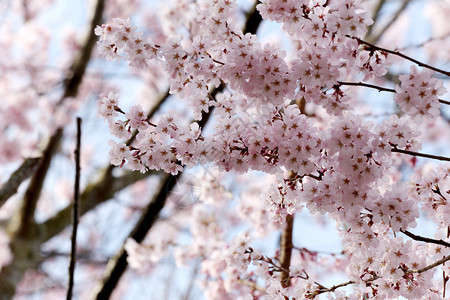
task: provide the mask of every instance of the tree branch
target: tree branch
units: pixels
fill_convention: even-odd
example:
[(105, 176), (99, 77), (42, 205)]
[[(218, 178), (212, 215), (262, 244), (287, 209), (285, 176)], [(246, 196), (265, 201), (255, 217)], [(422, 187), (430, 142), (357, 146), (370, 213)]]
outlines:
[(423, 157), (426, 158), (439, 160), (446, 161), (450, 161), (450, 158), (448, 157), (434, 155), (421, 153), (412, 151), (399, 149), (395, 147), (394, 146), (391, 150), (391, 152), (394, 152), (401, 153), (413, 156)]
[(244, 26), (243, 30), (244, 34), (247, 33), (256, 34), (257, 31), (262, 21), (262, 17), (259, 13), (256, 7), (259, 3), (259, 1), (255, 1), (255, 3), (253, 7), (247, 12), (246, 17), (247, 20)]
[[(55, 132), (50, 138), (36, 171), (32, 177), (18, 213), (13, 216), (9, 229), (11, 242), (10, 247), (14, 255), (14, 259), (11, 264), (2, 268), (0, 275), (0, 300), (7, 299), (11, 299), (14, 294), (17, 284), (21, 279), (26, 270), (33, 267), (36, 263), (36, 257), (39, 253), (38, 249), (41, 244), (40, 236), (36, 234), (38, 226), (35, 224), (34, 215), (37, 202), (53, 156), (63, 135), (63, 128), (57, 128)], [(104, 0), (98, 0), (95, 8), (94, 15), (91, 21), (87, 38), (78, 56), (73, 62), (69, 73), (64, 81), (64, 92), (58, 104), (68, 97), (73, 97), (77, 95), (79, 87), (96, 40), (94, 30), (96, 26), (101, 24), (101, 17), (104, 6)]]
[[(128, 171), (120, 177), (114, 177), (112, 174), (112, 170), (116, 167), (112, 166), (108, 166), (104, 171), (100, 179), (94, 183), (88, 185), (81, 194), (79, 203), (80, 209), (80, 217), (94, 208), (98, 205), (114, 197), (115, 193), (137, 182), (157, 173), (156, 171), (150, 171), (144, 174), (138, 172)], [(52, 217), (38, 225), (40, 235), (40, 239), (43, 243), (58, 234), (68, 226), (70, 222), (72, 209), (72, 205), (71, 203)]]
[(91, 20), (89, 28), (87, 32), (85, 40), (81, 49), (78, 53), (78, 55), (73, 62), (64, 81), (64, 85), (65, 89), (64, 93), (59, 103), (61, 103), (65, 98), (72, 97), (76, 96), (92, 54), (92, 51), (97, 41), (97, 37), (94, 32), (97, 25), (101, 25), (102, 21), (102, 16), (105, 4), (105, 0), (97, 0), (96, 6)]
[(57, 149), (57, 148), (62, 137), (63, 131), (60, 127), (50, 139), (35, 172), (32, 177), (21, 203), (18, 212), (14, 215), (8, 230), (12, 233), (12, 236), (18, 236), (26, 238), (32, 238), (36, 235), (35, 228), (35, 224), (34, 215), (37, 203), (39, 199), (43, 184), (50, 166), (52, 158)]
[(373, 44), (356, 37), (347, 36), (356, 40), (361, 44), (368, 46), (368, 48), (372, 51), (383, 51), (403, 58), (417, 64), (418, 65), (422, 67), (427, 68), (436, 72), (441, 73), (447, 76), (450, 76), (450, 71), (445, 71), (440, 69), (424, 63), (410, 57), (400, 52), (387, 49), (373, 45)]
[(17, 192), (18, 188), (22, 182), (29, 178), (36, 170), (41, 158), (40, 156), (35, 158), (29, 158), (25, 159), (20, 167), (11, 175), (9, 179), (5, 182), (0, 190), (0, 207), (13, 195)]
[(330, 292), (334, 292), (336, 289), (347, 286), (348, 285), (353, 284), (356, 282), (352, 280), (351, 281), (347, 281), (347, 282), (335, 285), (329, 288), (327, 288), (320, 284), (316, 282), (319, 288), (311, 293), (310, 294), (311, 297), (314, 297), (320, 294)]
[(450, 255), (444, 257), (440, 260), (426, 267), (419, 269), (409, 269), (404, 272), (406, 273), (419, 273), (419, 274), (429, 270), (435, 267), (445, 263), (445, 262), (450, 260)]
[(73, 291), (74, 279), (74, 275), (76, 259), (76, 245), (78, 222), (78, 209), (79, 195), (80, 173), (80, 162), (81, 140), (81, 118), (77, 118), (77, 136), (75, 154), (75, 176), (74, 193), (73, 216), (73, 227), (71, 241), (71, 249), (69, 269), (69, 277), (67, 295), (66, 299), (68, 300), (72, 299)]
[[(387, 88), (375, 85), (362, 82), (346, 82), (338, 81), (338, 85), (341, 86), (359, 86), (366, 87), (374, 89), (376, 89), (379, 91), (383, 91), (387, 92), (396, 93), (395, 89)], [(438, 99), (440, 103), (448, 105), (450, 105), (450, 101), (442, 100), (443, 99)]]
[(450, 243), (445, 241), (441, 239), (440, 240), (434, 239), (429, 238), (416, 235), (406, 230), (400, 229), (400, 233), (401, 232), (414, 240), (429, 243), (431, 243), (444, 246), (446, 247), (450, 247)]
[(293, 246), (292, 240), (293, 228), (294, 216), (289, 214), (286, 218), (286, 223), (285, 227), (282, 232), (281, 240), (280, 245), (280, 254), (279, 258), (280, 264), (282, 268), (282, 271), (280, 275), (280, 279), (282, 286), (287, 287), (290, 285), (290, 276), (289, 272)]
[[(164, 174), (156, 193), (154, 197), (147, 207), (146, 209), (128, 237), (134, 239), (136, 242), (141, 243), (153, 225), (164, 206), (168, 195), (175, 186), (178, 178), (182, 173), (180, 172), (176, 175)], [(103, 279), (95, 289), (93, 299), (109, 299), (120, 279), (127, 267), (127, 257), (128, 255), (125, 250), (124, 246), (122, 246), (115, 256), (108, 262)]]

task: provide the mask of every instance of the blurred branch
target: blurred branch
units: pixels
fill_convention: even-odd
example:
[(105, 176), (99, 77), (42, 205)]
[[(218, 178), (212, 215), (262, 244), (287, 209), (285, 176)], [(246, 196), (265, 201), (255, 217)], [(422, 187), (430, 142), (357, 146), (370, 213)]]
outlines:
[[(100, 179), (94, 183), (89, 184), (85, 189), (80, 196), (80, 216), (81, 216), (93, 209), (98, 205), (114, 197), (115, 193), (137, 182), (157, 173), (156, 171), (150, 171), (144, 174), (132, 171), (128, 171), (121, 176), (115, 178), (112, 174), (112, 170), (116, 167), (112, 166), (108, 166), (104, 171)], [(69, 204), (48, 220), (38, 225), (41, 241), (44, 242), (58, 234), (67, 227), (70, 223), (72, 208), (72, 204)]]
[[(169, 193), (176, 186), (176, 181), (183, 172), (179, 172), (176, 176), (164, 174), (156, 196), (151, 202), (128, 237), (135, 240), (136, 242), (141, 243), (157, 218), (164, 205)], [(126, 269), (128, 264), (127, 261), (127, 254), (123, 245), (116, 255), (111, 259), (106, 268), (104, 276), (102, 280), (95, 290), (94, 295), (94, 299), (109, 299), (112, 293)], [(255, 8), (258, 2), (256, 1), (253, 9), (247, 16), (247, 20), (243, 30), (244, 34), (250, 31), (255, 33), (262, 19), (259, 13)], [(212, 114), (213, 110), (211, 107), (209, 112), (202, 112), (202, 118), (198, 123), (200, 128), (204, 128)], [(213, 97), (224, 89), (223, 83), (217, 88), (213, 89), (210, 94)]]
[[(11, 299), (15, 292), (16, 286), (21, 279), (26, 270), (36, 265), (36, 260), (41, 241), (37, 232), (38, 226), (35, 224), (34, 215), (38, 199), (39, 199), (43, 184), (50, 166), (52, 158), (56, 151), (63, 134), (63, 128), (60, 127), (55, 130), (43, 152), (43, 154), (36, 171), (33, 175), (20, 207), (18, 213), (13, 216), (9, 229), (11, 242), (10, 246), (15, 258), (9, 265), (2, 268), (0, 275), (0, 299)], [(62, 103), (65, 98), (76, 96), (97, 38), (94, 33), (94, 28), (101, 23), (101, 18), (105, 0), (98, 0), (96, 4), (95, 9), (90, 25), (87, 37), (77, 57), (73, 62), (69, 72), (64, 81), (64, 92), (58, 104)]]
[(24, 18), (24, 22), (28, 22), (30, 20), (30, 16), (28, 6), (28, 1), (26, 0), (22, 0), (22, 6)]
[(367, 28), (366, 39), (370, 40), (370, 37), (372, 33), (373, 29), (373, 28), (377, 22), (380, 12), (386, 1), (387, 0), (379, 0), (374, 9), (373, 16), (372, 14), (373, 23)]
[(201, 263), (199, 262), (197, 263), (196, 263), (192, 272), (190, 276), (190, 280), (186, 290), (183, 297), (183, 300), (189, 300), (193, 290), (198, 273), (200, 269)]
[(91, 57), (93, 49), (96, 43), (97, 37), (94, 32), (96, 26), (101, 25), (102, 21), (102, 16), (105, 4), (105, 0), (97, 0), (95, 8), (85, 40), (81, 49), (78, 53), (78, 55), (73, 62), (64, 81), (65, 90), (61, 100), (59, 101), (61, 102), (66, 98), (70, 97), (74, 97), (78, 94), (78, 89), (81, 83), (89, 61)]
[(387, 24), (375, 35), (373, 36), (369, 36), (368, 34), (368, 41), (374, 44), (376, 44), (381, 38), (385, 33), (395, 22), (404, 11), (408, 5), (411, 1), (412, 0), (403, 0), (402, 4), (391, 18)]
[[(158, 192), (156, 193), (139, 220), (127, 238), (133, 238), (136, 242), (141, 243), (153, 225), (164, 206), (168, 195), (175, 186), (178, 178), (182, 173), (180, 172), (176, 175), (164, 174), (160, 183), (157, 189)], [(93, 299), (109, 299), (120, 279), (127, 267), (127, 256), (128, 256), (123, 245), (115, 256), (111, 258), (107, 265), (103, 279), (95, 289)]]
[(35, 225), (34, 214), (46, 176), (53, 156), (56, 151), (63, 134), (63, 130), (61, 128), (56, 130), (55, 134), (50, 139), (35, 172), (32, 177), (21, 203), (17, 214), (14, 215), (10, 225), (9, 230), (15, 236), (19, 236), (29, 238), (33, 238), (35, 235)]
[(79, 194), (80, 172), (80, 162), (81, 140), (81, 118), (77, 118), (77, 134), (75, 154), (75, 177), (73, 209), (73, 219), (72, 217), (73, 224), (71, 240), (71, 251), (69, 269), (69, 277), (67, 295), (67, 300), (73, 299), (72, 298), (73, 293), (74, 277), (76, 258), (76, 245), (78, 222), (78, 210)]
[(21, 183), (27, 179), (35, 172), (40, 161), (41, 157), (37, 157), (35, 158), (28, 158), (24, 160), (22, 164), (10, 177), (3, 185), (0, 190), (0, 207), (13, 195), (16, 193)]

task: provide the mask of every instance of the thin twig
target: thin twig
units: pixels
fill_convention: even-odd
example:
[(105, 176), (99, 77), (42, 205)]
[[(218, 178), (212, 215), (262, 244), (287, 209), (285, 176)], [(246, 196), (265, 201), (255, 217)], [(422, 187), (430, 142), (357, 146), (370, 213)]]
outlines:
[(409, 155), (414, 156), (422, 157), (432, 159), (440, 160), (445, 161), (449, 161), (450, 163), (450, 158), (448, 157), (434, 155), (422, 153), (406, 150), (399, 149), (395, 147), (394, 146), (391, 150), (391, 152), (395, 152)]
[(352, 280), (340, 284), (334, 285), (333, 286), (329, 288), (325, 288), (325, 287), (318, 283), (315, 283), (319, 286), (319, 290), (316, 291), (312, 294), (317, 295), (322, 293), (331, 292), (332, 292), (341, 287), (344, 287), (348, 285), (353, 284), (356, 282)]
[[(381, 92), (382, 91), (394, 93), (396, 93), (395, 89), (387, 88), (375, 85), (362, 82), (346, 82), (338, 81), (338, 84), (341, 86), (359, 86), (366, 87), (374, 89), (376, 89)], [(450, 101), (442, 100), (443, 99), (438, 99), (439, 102), (443, 104), (450, 105)]]
[(73, 224), (71, 242), (71, 249), (69, 269), (69, 277), (67, 295), (66, 299), (68, 300), (72, 299), (74, 282), (74, 275), (76, 259), (76, 243), (78, 223), (78, 210), (79, 196), (80, 174), (80, 164), (81, 142), (81, 118), (77, 117), (77, 134), (75, 154), (75, 167), (76, 165), (75, 174), (74, 196), (73, 213)]
[(450, 71), (441, 70), (441, 69), (432, 66), (419, 61), (408, 56), (400, 52), (387, 49), (374, 45), (373, 44), (356, 37), (347, 36), (356, 40), (361, 44), (364, 44), (368, 46), (371, 51), (382, 51), (398, 56), (415, 63), (420, 66), (443, 74), (447, 76), (450, 76)]
[(404, 272), (408, 273), (419, 273), (419, 274), (429, 270), (446, 262), (450, 260), (450, 255), (448, 255), (440, 260), (426, 267), (419, 269), (409, 269)]
[(401, 232), (414, 240), (419, 241), (441, 245), (446, 247), (450, 247), (450, 243), (445, 241), (441, 239), (440, 240), (434, 239), (429, 238), (416, 235), (406, 230), (400, 229), (400, 233)]

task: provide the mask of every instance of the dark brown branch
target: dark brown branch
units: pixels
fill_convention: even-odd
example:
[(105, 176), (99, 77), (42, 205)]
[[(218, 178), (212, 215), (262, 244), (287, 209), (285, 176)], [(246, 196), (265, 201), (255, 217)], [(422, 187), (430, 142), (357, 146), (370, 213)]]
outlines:
[[(147, 207), (141, 217), (128, 237), (133, 239), (140, 244), (157, 219), (160, 212), (163, 208), (168, 195), (176, 185), (177, 179), (182, 173), (180, 172), (176, 175), (164, 174), (160, 184), (154, 197)], [(123, 246), (114, 257), (108, 262), (103, 280), (93, 293), (95, 294), (94, 299), (109, 299), (109, 298), (114, 290), (127, 267), (127, 254)]]
[(440, 260), (432, 264), (420, 269), (409, 269), (404, 272), (407, 273), (419, 273), (419, 274), (427, 271), (431, 269), (435, 268), (435, 267), (445, 263), (445, 262), (450, 260), (450, 255), (444, 257)]
[(434, 239), (429, 238), (416, 235), (406, 230), (400, 229), (400, 233), (401, 232), (414, 240), (429, 243), (431, 243), (444, 246), (446, 247), (450, 247), (450, 243), (445, 241), (441, 239), (440, 240)]
[(422, 153), (406, 150), (399, 149), (395, 147), (394, 146), (391, 150), (391, 152), (395, 152), (409, 155), (414, 156), (427, 158), (432, 159), (440, 160), (445, 161), (449, 161), (450, 163), (450, 158), (448, 157), (434, 155)]
[(199, 270), (200, 270), (200, 262), (196, 263), (192, 272), (190, 275), (190, 280), (189, 282), (186, 290), (183, 297), (183, 300), (189, 300), (196, 282)]
[[(338, 85), (343, 86), (359, 86), (366, 87), (374, 89), (376, 89), (379, 91), (383, 91), (387, 92), (396, 93), (395, 89), (387, 88), (375, 85), (362, 82), (346, 82), (338, 81)], [(442, 100), (443, 99), (438, 99), (440, 103), (448, 105), (450, 105), (450, 101)]]
[(251, 8), (247, 14), (247, 20), (242, 32), (247, 33), (256, 34), (257, 31), (262, 21), (262, 17), (257, 10), (256, 7), (259, 3), (259, 1), (255, 1), (255, 5)]
[(29, 158), (25, 159), (20, 167), (9, 177), (8, 181), (4, 183), (0, 190), (0, 207), (13, 195), (17, 192), (17, 190), (21, 183), (30, 177), (36, 170), (41, 158), (37, 157), (35, 158)]
[(286, 218), (286, 222), (285, 227), (282, 232), (281, 240), (280, 245), (280, 254), (279, 258), (280, 264), (282, 268), (282, 271), (280, 275), (280, 279), (282, 286), (287, 287), (290, 285), (290, 276), (289, 272), (291, 260), (293, 245), (292, 240), (293, 228), (294, 216), (289, 214)]
[(66, 299), (68, 300), (72, 299), (74, 282), (74, 277), (76, 258), (76, 245), (78, 222), (78, 208), (79, 196), (80, 174), (80, 168), (81, 134), (81, 118), (77, 117), (77, 134), (75, 154), (75, 176), (74, 193), (73, 216), (72, 220), (73, 224), (71, 240), (71, 249), (69, 269), (69, 277), (67, 295)]
[(447, 76), (450, 76), (450, 71), (445, 71), (440, 69), (424, 63), (410, 57), (400, 52), (387, 49), (380, 47), (379, 47), (361, 39), (356, 37), (352, 37), (348, 36), (358, 41), (361, 44), (363, 44), (367, 46), (372, 51), (383, 51), (387, 53), (401, 57), (414, 63), (422, 67), (427, 68), (436, 72), (441, 73)]

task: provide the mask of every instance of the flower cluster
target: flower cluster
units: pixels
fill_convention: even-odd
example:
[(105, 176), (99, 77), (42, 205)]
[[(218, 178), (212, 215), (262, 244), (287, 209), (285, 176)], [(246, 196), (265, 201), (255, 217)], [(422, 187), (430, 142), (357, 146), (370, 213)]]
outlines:
[[(151, 169), (178, 174), (184, 166), (207, 165), (217, 170), (242, 174), (252, 170), (274, 175), (261, 199), (242, 200), (237, 207), (242, 211), (225, 214), (224, 201), (208, 199), (208, 203), (189, 208), (189, 232), (194, 241), (189, 245), (175, 248), (175, 256), (180, 264), (196, 257), (201, 259), (202, 282), (207, 298), (227, 299), (243, 295), (258, 297), (265, 293), (274, 298), (313, 298), (328, 289), (309, 278), (305, 270), (307, 263), (293, 265), (286, 271), (275, 257), (264, 256), (250, 246), (251, 236), (244, 234), (231, 241), (224, 231), (229, 224), (248, 222), (261, 234), (285, 226), (287, 220), (305, 207), (313, 214), (328, 215), (342, 231), (348, 261), (342, 262), (352, 283), (358, 284), (351, 297), (359, 298), (378, 297), (393, 298), (401, 295), (414, 298), (431, 296), (437, 288), (431, 281), (432, 274), (413, 271), (433, 262), (423, 255), (413, 256), (413, 252), (426, 253), (426, 247), (396, 237), (415, 225), (421, 208), (439, 223), (441, 232), (448, 226), (448, 168), (415, 181), (414, 189), (407, 188), (402, 181), (402, 159), (395, 152), (412, 153), (421, 149), (420, 134), (410, 116), (437, 116), (440, 96), (445, 92), (441, 81), (431, 78), (431, 72), (411, 68), (411, 74), (400, 76), (401, 85), (396, 87), (395, 101), (408, 115), (400, 117), (394, 114), (375, 124), (358, 115), (355, 109), (356, 96), (343, 87), (342, 78), (375, 78), (386, 74), (388, 53), (361, 40), (370, 21), (361, 1), (289, 0), (264, 0), (257, 7), (264, 19), (279, 21), (297, 48), (292, 56), (277, 46), (261, 44), (254, 34), (245, 34), (236, 26), (237, 4), (231, 0), (215, 0), (198, 3), (198, 18), (190, 24), (190, 37), (170, 36), (160, 45), (144, 41), (127, 20), (115, 19), (111, 24), (97, 28), (102, 53), (110, 58), (124, 57), (132, 66), (144, 68), (150, 58), (157, 61), (169, 77), (171, 93), (186, 101), (196, 120), (200, 120), (203, 112), (210, 112), (212, 126), (206, 129), (199, 126), (202, 122), (184, 121), (171, 112), (154, 116), (149, 121), (140, 106), (133, 106), (125, 113), (118, 105), (118, 95), (112, 93), (99, 99), (99, 113), (108, 123), (112, 133), (120, 139), (130, 139), (132, 129), (138, 132), (131, 143), (113, 142), (109, 160), (114, 164), (145, 172)], [(139, 264), (142, 249), (128, 242), (129, 251)], [(280, 282), (276, 272), (287, 272), (291, 285)], [(336, 296), (347, 297), (346, 292), (337, 292)], [(261, 281), (264, 288), (256, 288)]]
[(431, 77), (432, 73), (430, 70), (423, 70), (421, 73), (415, 66), (411, 66), (410, 70), (410, 74), (400, 75), (399, 78), (401, 85), (397, 85), (395, 89), (396, 91), (395, 100), (402, 110), (408, 114), (415, 117), (417, 116), (421, 117), (434, 118), (439, 115), (439, 109), (440, 105), (438, 96), (445, 94), (446, 90), (443, 86), (443, 81)]

